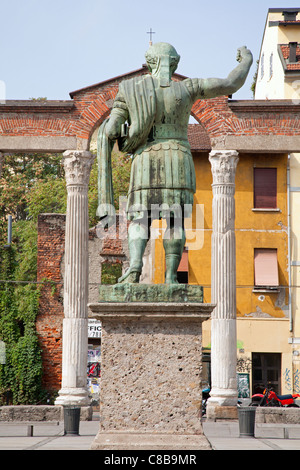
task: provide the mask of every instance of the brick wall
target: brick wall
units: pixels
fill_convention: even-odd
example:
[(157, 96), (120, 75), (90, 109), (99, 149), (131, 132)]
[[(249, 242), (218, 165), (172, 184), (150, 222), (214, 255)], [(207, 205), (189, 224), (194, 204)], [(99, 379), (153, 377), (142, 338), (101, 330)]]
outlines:
[(42, 350), (43, 366), (43, 384), (46, 389), (50, 391), (60, 390), (61, 384), (62, 344), (62, 325), (64, 313), (63, 308), (63, 291), (62, 266), (64, 253), (65, 231), (65, 215), (61, 214), (40, 214), (38, 220), (38, 249), (37, 280), (40, 282), (46, 279), (42, 287), (40, 300), (39, 313), (37, 319), (36, 326), (39, 339)]
[[(58, 391), (61, 387), (62, 351), (62, 329), (64, 313), (63, 304), (63, 285), (64, 263), (65, 233), (65, 222), (66, 218), (64, 214), (40, 214), (38, 218), (38, 245), (37, 280), (42, 283), (39, 311), (36, 323), (37, 332), (42, 350), (43, 368), (43, 386), (50, 392)], [(111, 232), (106, 233), (105, 238), (99, 238), (95, 228), (90, 229), (89, 234), (89, 302), (95, 302), (99, 299), (98, 294), (98, 288), (101, 281), (101, 263), (120, 263), (125, 267), (127, 262), (126, 247), (123, 239), (119, 240), (119, 226), (117, 217), (117, 225), (116, 236), (112, 239)]]

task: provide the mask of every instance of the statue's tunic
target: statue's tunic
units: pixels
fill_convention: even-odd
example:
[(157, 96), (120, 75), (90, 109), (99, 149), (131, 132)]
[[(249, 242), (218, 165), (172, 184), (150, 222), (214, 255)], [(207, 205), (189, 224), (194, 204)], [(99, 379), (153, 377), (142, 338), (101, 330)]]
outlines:
[(194, 166), (189, 146), (187, 142), (174, 138), (167, 141), (164, 139), (156, 139), (151, 145), (147, 144), (136, 152), (133, 159), (128, 198), (127, 210), (129, 215), (136, 210), (139, 206), (144, 207), (150, 210), (152, 205), (158, 205), (167, 204), (171, 207), (177, 205), (184, 206), (184, 204), (193, 204), (193, 195), (195, 191), (195, 173)]
[[(121, 82), (112, 112), (122, 114), (129, 123), (129, 136), (123, 140), (122, 150), (132, 154), (132, 164), (127, 206), (128, 219), (133, 219), (137, 212), (144, 210), (150, 211), (152, 205), (168, 204), (170, 208), (175, 205), (190, 205), (191, 210), (196, 187), (195, 182), (195, 170), (187, 135), (188, 123), (193, 104), (201, 95), (201, 80), (195, 79), (187, 79), (181, 82), (170, 81), (170, 87), (160, 87), (158, 80), (153, 79), (150, 74)], [(185, 209), (185, 216), (189, 215)]]

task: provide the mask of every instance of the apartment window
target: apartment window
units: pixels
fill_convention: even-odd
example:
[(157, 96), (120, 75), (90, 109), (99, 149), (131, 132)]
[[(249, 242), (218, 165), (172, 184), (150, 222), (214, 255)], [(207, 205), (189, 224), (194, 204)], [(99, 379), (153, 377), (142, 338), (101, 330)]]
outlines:
[(266, 249), (260, 248), (254, 250), (254, 280), (255, 288), (275, 288), (279, 286), (278, 266), (277, 253), (277, 249)]
[(177, 278), (178, 282), (184, 284), (188, 284), (188, 250), (185, 248), (183, 252), (182, 256), (177, 272)]
[(254, 208), (267, 209), (276, 209), (277, 205), (277, 168), (254, 168)]
[(270, 58), (270, 63), (269, 78), (271, 79), (273, 75), (273, 53), (271, 53)]

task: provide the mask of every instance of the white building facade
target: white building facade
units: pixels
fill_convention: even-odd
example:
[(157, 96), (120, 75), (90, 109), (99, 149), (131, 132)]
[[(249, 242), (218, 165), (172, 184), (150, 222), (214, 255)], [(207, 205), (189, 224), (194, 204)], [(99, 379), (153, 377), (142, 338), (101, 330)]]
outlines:
[[(291, 100), (300, 106), (300, 8), (269, 8), (267, 16), (258, 65), (256, 86), (254, 96), (255, 100)], [(288, 160), (287, 178), (288, 230), (288, 243), (289, 295), (289, 305), (290, 315), (289, 336), (286, 340), (292, 345), (292, 359), (293, 369), (292, 374), (293, 380), (292, 391), (299, 392), (300, 370), (300, 216), (300, 153), (290, 153)]]

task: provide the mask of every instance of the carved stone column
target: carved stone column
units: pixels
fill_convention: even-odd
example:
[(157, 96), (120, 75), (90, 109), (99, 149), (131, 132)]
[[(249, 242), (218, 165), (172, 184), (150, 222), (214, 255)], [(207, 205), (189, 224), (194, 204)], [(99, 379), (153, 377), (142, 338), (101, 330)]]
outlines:
[[(207, 411), (208, 417), (215, 417), (220, 407), (237, 406), (237, 395), (236, 362), (237, 358), (236, 347), (236, 256), (235, 233), (235, 176), (238, 159), (238, 152), (231, 150), (222, 151), (214, 150), (209, 155), (213, 178), (213, 204), (212, 208), (213, 220), (212, 247), (212, 303), (217, 305), (212, 314), (211, 327), (211, 369), (212, 387)], [(224, 415), (224, 408), (220, 417), (231, 417)]]
[(83, 406), (89, 404), (88, 394), (86, 385), (87, 379), (86, 373), (87, 363), (88, 339), (88, 234), (89, 227), (88, 222), (88, 187), (90, 172), (94, 157), (89, 151), (66, 151), (63, 155), (63, 161), (67, 186), (67, 207), (65, 241), (65, 261), (64, 294), (63, 346), (62, 367), (62, 386), (55, 404), (60, 405), (79, 405)]

